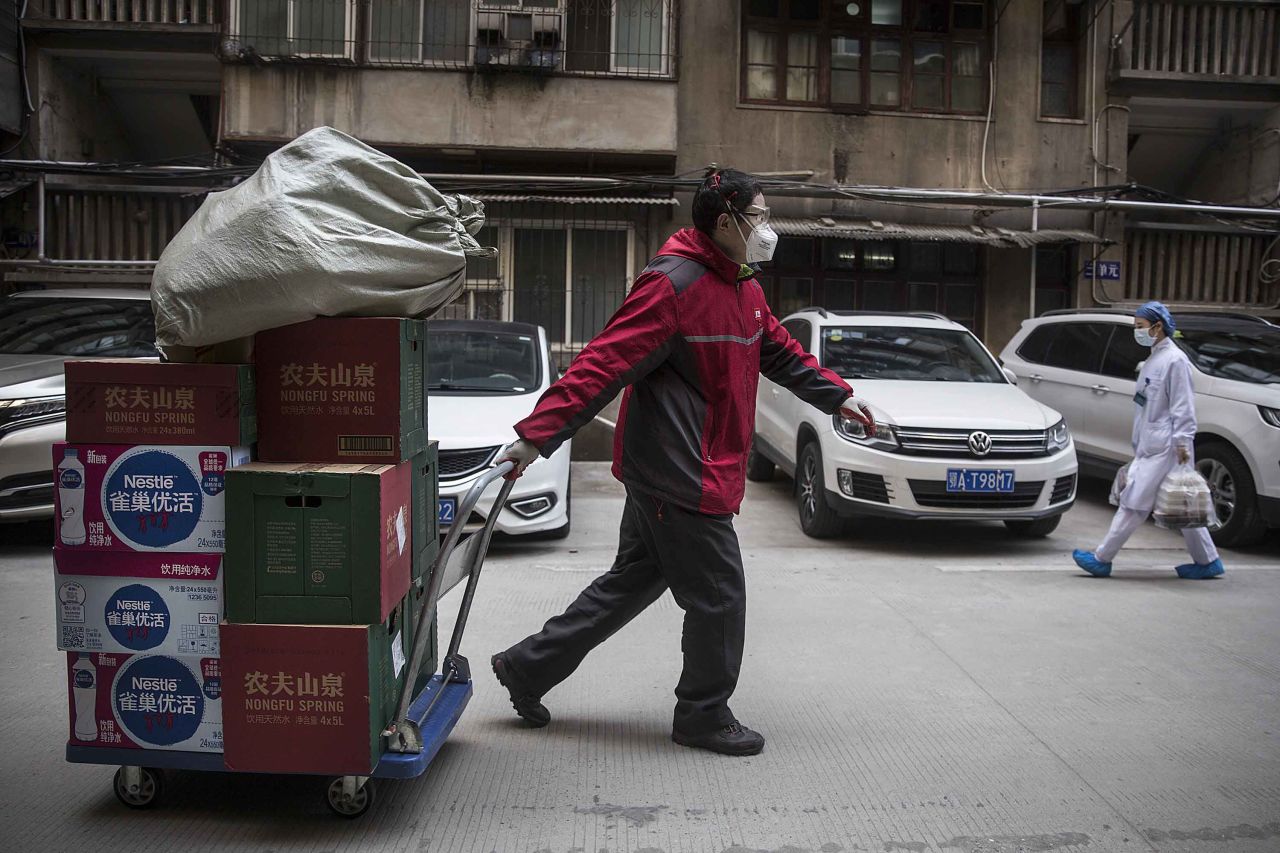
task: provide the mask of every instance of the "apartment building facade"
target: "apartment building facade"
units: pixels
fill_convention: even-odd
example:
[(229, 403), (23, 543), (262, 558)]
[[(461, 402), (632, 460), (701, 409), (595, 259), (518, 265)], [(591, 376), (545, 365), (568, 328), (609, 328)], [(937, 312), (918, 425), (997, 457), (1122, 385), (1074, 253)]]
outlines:
[[(606, 321), (649, 256), (688, 218), (688, 179), (712, 162), (766, 175), (780, 250), (761, 275), (777, 314), (814, 303), (840, 309), (937, 311), (964, 322), (998, 348), (1026, 316), (1053, 308), (1157, 298), (1264, 313), (1280, 302), (1274, 229), (1251, 219), (1216, 220), (1167, 208), (1140, 214), (1013, 201), (1023, 196), (1095, 196), (1100, 186), (1113, 198), (1191, 198), (1237, 205), (1272, 205), (1280, 179), (1280, 13), (1277, 3), (1085, 0), (272, 0), (32, 0), (22, 23), (30, 112), (6, 145), (11, 160), (117, 162), (116, 172), (10, 166), (4, 202), (6, 286), (146, 284), (158, 253), (211, 188), (227, 185), (228, 171), (195, 166), (249, 164), (313, 126), (332, 125), (395, 155), (441, 184), (482, 197), (490, 215), (482, 240), (501, 249), (498, 260), (471, 268), (467, 291), (449, 314), (542, 323), (566, 362)], [(861, 191), (872, 186), (974, 191), (985, 199), (890, 200)], [(133, 164), (173, 166), (161, 179)]]

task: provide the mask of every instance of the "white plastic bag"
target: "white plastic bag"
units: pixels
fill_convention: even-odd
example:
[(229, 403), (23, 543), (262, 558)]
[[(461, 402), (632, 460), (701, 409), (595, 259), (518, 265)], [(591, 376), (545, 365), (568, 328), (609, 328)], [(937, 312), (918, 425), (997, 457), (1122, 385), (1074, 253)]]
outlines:
[(1190, 463), (1181, 463), (1170, 472), (1157, 490), (1153, 516), (1157, 525), (1169, 529), (1185, 529), (1217, 526), (1218, 522), (1208, 484)]
[(445, 196), (405, 165), (334, 128), (322, 127), (304, 134), (270, 155), (253, 176), (227, 191), (212, 193), (166, 248), (157, 265), (151, 290), (158, 346), (202, 347), (322, 316), (385, 316), (426, 317), (455, 299), (464, 285), (466, 256), (493, 257), (495, 250), (482, 248), (473, 237), (484, 224), (483, 204), (466, 196)]
[(1121, 496), (1128, 484), (1129, 463), (1127, 463), (1116, 472), (1111, 489), (1109, 499), (1110, 504), (1119, 508)]

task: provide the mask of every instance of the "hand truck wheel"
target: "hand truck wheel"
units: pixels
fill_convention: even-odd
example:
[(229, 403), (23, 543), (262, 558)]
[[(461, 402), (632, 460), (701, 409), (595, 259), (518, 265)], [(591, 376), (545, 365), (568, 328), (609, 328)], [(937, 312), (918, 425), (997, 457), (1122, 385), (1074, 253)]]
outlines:
[(336, 814), (345, 818), (352, 819), (362, 816), (372, 805), (375, 798), (375, 790), (371, 781), (366, 777), (345, 776), (332, 779), (326, 790), (326, 804)]
[(164, 784), (163, 774), (159, 769), (130, 766), (123, 766), (116, 771), (113, 782), (114, 793), (121, 803), (130, 808), (143, 809), (151, 807), (157, 803), (162, 796)]

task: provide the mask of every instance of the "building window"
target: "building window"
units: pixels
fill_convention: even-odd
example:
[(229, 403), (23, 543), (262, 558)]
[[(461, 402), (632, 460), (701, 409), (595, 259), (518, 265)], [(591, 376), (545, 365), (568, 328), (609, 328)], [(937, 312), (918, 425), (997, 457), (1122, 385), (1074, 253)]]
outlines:
[(261, 56), (295, 56), (305, 58), (352, 58), (356, 8), (355, 0), (233, 0), (233, 31), (252, 43), (253, 49)]
[(267, 60), (328, 59), (380, 67), (431, 67), (451, 69), (515, 67), (574, 74), (671, 79), (675, 70), (674, 18), (676, 0), (231, 0), (231, 33), (252, 53)]
[(627, 295), (633, 273), (634, 232), (628, 224), (608, 222), (547, 222), (522, 220), (514, 222), (489, 222), (477, 236), (479, 244), (498, 247), (497, 259), (468, 259), (466, 290), (437, 316), (452, 319), (484, 319), (523, 322), (544, 326), (555, 353), (573, 356), (602, 330)]
[(1044, 0), (1042, 23), (1040, 113), (1042, 117), (1079, 118), (1079, 74), (1083, 4), (1075, 0)]
[(468, 61), (471, 36), (471, 0), (375, 0), (370, 7), (369, 44), (369, 59), (377, 63), (411, 63), (447, 62), (464, 63)]
[[(637, 71), (653, 75), (668, 75), (670, 71), (667, 60), (670, 50), (668, 43), (670, 36), (667, 23), (671, 13), (670, 0), (615, 0), (612, 5), (613, 35), (613, 71)], [(572, 50), (577, 46), (571, 43), (568, 50)]]
[(774, 315), (781, 318), (804, 307), (816, 305), (830, 310), (913, 311), (943, 314), (977, 332), (981, 313), (981, 249), (976, 244), (887, 241), (876, 242), (833, 238), (821, 239), (782, 237), (774, 259), (758, 277)]
[(837, 109), (908, 110), (920, 112), (978, 114), (984, 111), (986, 90), (984, 58), (987, 48), (987, 5), (981, 0), (855, 0), (743, 0), (742, 97), (746, 103), (826, 107)]

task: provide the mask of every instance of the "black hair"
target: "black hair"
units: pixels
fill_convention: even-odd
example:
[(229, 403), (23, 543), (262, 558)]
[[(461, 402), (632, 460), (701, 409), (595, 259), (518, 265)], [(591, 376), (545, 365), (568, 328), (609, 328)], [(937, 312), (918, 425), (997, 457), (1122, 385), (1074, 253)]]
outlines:
[(712, 167), (707, 170), (703, 181), (695, 194), (692, 207), (692, 217), (695, 228), (710, 235), (714, 230), (719, 216), (726, 213), (739, 213), (745, 210), (762, 191), (761, 183), (749, 174), (737, 170)]

